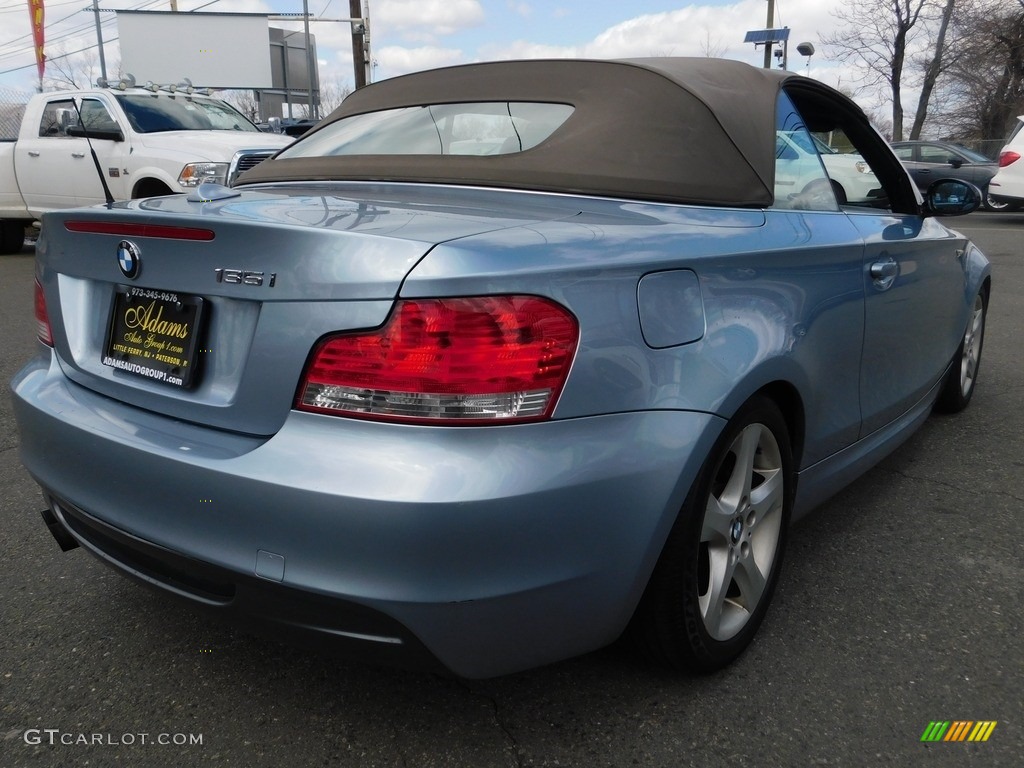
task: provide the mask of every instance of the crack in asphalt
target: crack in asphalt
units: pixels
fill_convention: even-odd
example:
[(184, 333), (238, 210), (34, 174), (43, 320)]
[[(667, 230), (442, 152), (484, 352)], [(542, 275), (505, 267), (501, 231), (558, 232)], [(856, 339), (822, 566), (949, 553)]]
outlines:
[(523, 768), (524, 764), (521, 750), (515, 736), (504, 722), (499, 704), (496, 698), (486, 693), (475, 689), (463, 681), (459, 680), (458, 684), (471, 695), (485, 700), (491, 704), (494, 724), (500, 729), (509, 745), (516, 768)]

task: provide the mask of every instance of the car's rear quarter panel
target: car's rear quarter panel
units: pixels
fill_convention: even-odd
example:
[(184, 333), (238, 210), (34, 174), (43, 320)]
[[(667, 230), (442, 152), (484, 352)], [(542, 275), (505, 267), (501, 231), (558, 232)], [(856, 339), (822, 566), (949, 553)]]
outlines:
[[(410, 297), (526, 292), (547, 294), (571, 309), (581, 321), (580, 349), (555, 414), (556, 418), (645, 410), (693, 410), (728, 417), (754, 392), (775, 381), (787, 382), (799, 395), (807, 422), (803, 461), (810, 464), (856, 439), (859, 419), (857, 373), (863, 329), (863, 243), (846, 216), (826, 213), (702, 209), (611, 202), (585, 204), (587, 211), (573, 219), (488, 233), (440, 245), (410, 273), (401, 294)], [(645, 343), (639, 317), (637, 285), (643, 275), (677, 269), (693, 270), (699, 279), (707, 332), (697, 342), (654, 350)]]

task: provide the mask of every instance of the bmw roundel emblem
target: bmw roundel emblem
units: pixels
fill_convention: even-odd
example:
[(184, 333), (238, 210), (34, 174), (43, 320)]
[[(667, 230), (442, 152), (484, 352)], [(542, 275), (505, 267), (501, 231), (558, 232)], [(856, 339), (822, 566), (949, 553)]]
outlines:
[(117, 253), (117, 258), (120, 269), (125, 276), (130, 279), (134, 279), (139, 273), (141, 266), (141, 256), (139, 248), (133, 243), (127, 240), (123, 240), (118, 244)]

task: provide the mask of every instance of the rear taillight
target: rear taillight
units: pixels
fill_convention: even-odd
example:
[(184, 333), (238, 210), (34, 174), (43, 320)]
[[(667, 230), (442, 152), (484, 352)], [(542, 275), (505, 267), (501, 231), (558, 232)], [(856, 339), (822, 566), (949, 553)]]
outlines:
[(999, 167), (1005, 167), (1010, 165), (1022, 157), (1019, 153), (1012, 151), (1003, 151), (999, 158)]
[(34, 310), (36, 325), (36, 330), (37, 338), (43, 343), (49, 346), (53, 347), (53, 341), (52, 332), (48, 316), (45, 298), (41, 284), (37, 279), (34, 284)]
[(315, 349), (299, 390), (296, 407), (301, 410), (382, 420), (464, 424), (538, 420), (550, 416), (569, 371), (578, 341), (578, 325), (571, 312), (549, 300), (525, 295), (399, 301), (385, 326), (371, 332), (327, 337)]

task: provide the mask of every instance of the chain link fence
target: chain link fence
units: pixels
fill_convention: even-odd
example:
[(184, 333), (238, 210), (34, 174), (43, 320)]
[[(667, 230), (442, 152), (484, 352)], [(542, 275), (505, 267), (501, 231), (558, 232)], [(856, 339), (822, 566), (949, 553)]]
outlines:
[(993, 160), (998, 160), (999, 155), (1001, 148), (1005, 145), (1006, 141), (1005, 137), (996, 139), (967, 141), (961, 143), (964, 146), (978, 152)]
[(27, 101), (34, 93), (5, 88), (0, 88), (0, 141), (14, 141), (17, 137)]

